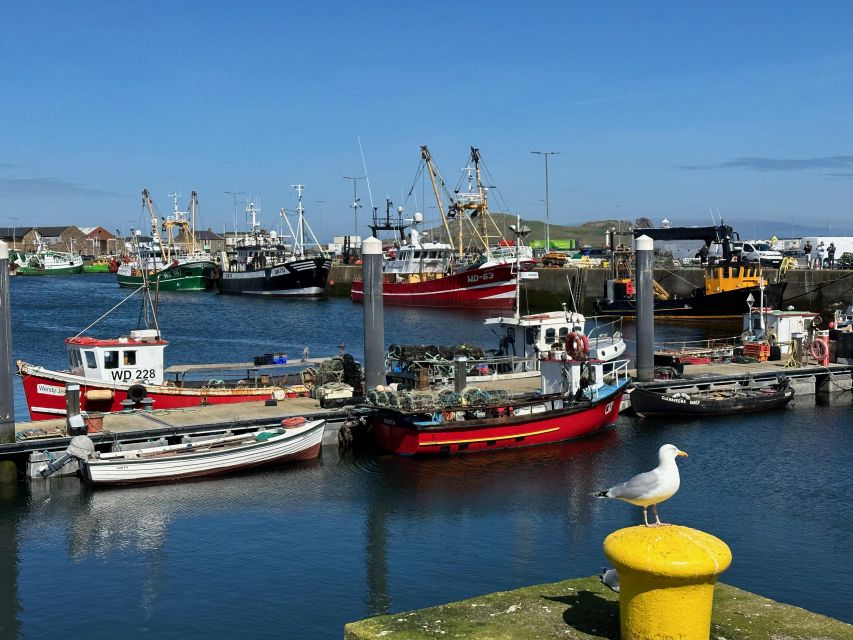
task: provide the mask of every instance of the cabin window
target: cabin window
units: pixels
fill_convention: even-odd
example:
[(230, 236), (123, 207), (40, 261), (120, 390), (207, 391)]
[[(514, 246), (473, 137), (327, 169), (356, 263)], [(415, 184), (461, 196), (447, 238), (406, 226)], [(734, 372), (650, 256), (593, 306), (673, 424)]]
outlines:
[(534, 345), (536, 341), (536, 336), (537, 332), (535, 328), (531, 327), (526, 329), (525, 335), (526, 345)]
[(546, 340), (549, 344), (554, 342), (555, 340), (556, 335), (556, 331), (554, 328), (550, 328), (546, 330), (545, 335)]
[(136, 351), (123, 351), (123, 366), (132, 366), (136, 365)]
[(117, 369), (119, 366), (119, 351), (106, 351), (104, 354), (104, 369)]
[(69, 356), (71, 367), (73, 368), (82, 367), (82, 362), (81, 357), (79, 351), (75, 349), (69, 351)]
[(86, 367), (90, 369), (97, 369), (97, 363), (95, 355), (93, 351), (88, 350), (83, 352), (85, 355), (86, 363)]
[(565, 338), (568, 334), (569, 332), (568, 327), (561, 327), (559, 330), (559, 334), (560, 338)]

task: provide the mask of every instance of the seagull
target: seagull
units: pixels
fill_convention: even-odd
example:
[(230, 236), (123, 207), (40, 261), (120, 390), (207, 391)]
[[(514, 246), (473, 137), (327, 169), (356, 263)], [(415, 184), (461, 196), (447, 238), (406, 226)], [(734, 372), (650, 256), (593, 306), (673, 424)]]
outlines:
[[(673, 496), (679, 488), (680, 484), (679, 472), (675, 460), (678, 456), (689, 455), (672, 444), (665, 444), (658, 450), (659, 464), (655, 469), (635, 476), (626, 482), (614, 486), (606, 490), (594, 493), (594, 497), (620, 499), (643, 508), (644, 522), (647, 527), (659, 526), (666, 524), (660, 521), (657, 510), (657, 505)], [(655, 523), (650, 525), (647, 515), (647, 509), (650, 505), (654, 509)]]
[(600, 575), (599, 575), (601, 582), (615, 592), (620, 593), (619, 577), (616, 569), (603, 567)]

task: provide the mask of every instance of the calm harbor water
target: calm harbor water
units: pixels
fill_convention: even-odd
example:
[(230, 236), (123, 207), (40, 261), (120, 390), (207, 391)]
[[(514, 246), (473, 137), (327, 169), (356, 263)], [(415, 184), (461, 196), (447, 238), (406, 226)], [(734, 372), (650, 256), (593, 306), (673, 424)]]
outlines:
[[(592, 499), (591, 493), (654, 466), (658, 446), (672, 441), (691, 455), (681, 461), (682, 489), (660, 509), (664, 519), (717, 534), (732, 547), (734, 563), (722, 579), (747, 590), (853, 622), (853, 543), (847, 499), (853, 489), (851, 399), (847, 394), (817, 407), (812, 398), (797, 399), (795, 408), (757, 416), (676, 422), (621, 418), (614, 430), (583, 441), (517, 451), (430, 460), (409, 460), (386, 455), (342, 456), (327, 448), (319, 460), (227, 478), (166, 486), (91, 491), (72, 478), (5, 489), (0, 524), (0, 637), (41, 638), (53, 633), (88, 638), (186, 637), (341, 638), (343, 623), (375, 614), (418, 608), (498, 590), (596, 573), (605, 562), (600, 543), (614, 529), (641, 522), (641, 510), (626, 504)], [(313, 301), (250, 300), (205, 294), (161, 295), (160, 318), (170, 363), (246, 360), (262, 352), (333, 354), (342, 340), (357, 358), (362, 352), (361, 307), (340, 299)], [(16, 357), (53, 366), (65, 366), (63, 342), (124, 297), (110, 275), (12, 280), (13, 336)], [(385, 341), (448, 344), (463, 341), (491, 348), (498, 340), (480, 324), (485, 314), (387, 309)], [(131, 299), (95, 334), (123, 333), (137, 319), (138, 305)], [(659, 326), (658, 339), (700, 338), (709, 330)], [(25, 420), (24, 399), (17, 393), (16, 415)], [(738, 332), (730, 327), (712, 330), (721, 336)]]

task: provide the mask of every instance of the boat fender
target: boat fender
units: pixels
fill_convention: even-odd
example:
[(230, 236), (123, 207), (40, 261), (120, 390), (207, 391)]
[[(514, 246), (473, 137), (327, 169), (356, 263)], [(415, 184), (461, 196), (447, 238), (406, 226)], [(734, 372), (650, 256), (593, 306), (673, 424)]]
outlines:
[(85, 397), (87, 401), (97, 402), (98, 401), (108, 401), (113, 399), (114, 393), (112, 389), (90, 389), (85, 392)]
[(127, 397), (135, 403), (138, 403), (148, 396), (147, 390), (144, 385), (139, 384), (135, 384), (130, 386), (127, 392)]

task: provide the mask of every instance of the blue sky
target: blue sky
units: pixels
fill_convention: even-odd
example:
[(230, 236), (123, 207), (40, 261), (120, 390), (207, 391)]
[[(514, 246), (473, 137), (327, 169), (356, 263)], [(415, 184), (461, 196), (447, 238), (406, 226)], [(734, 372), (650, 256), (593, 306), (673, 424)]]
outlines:
[[(566, 224), (607, 217), (668, 219), (676, 223), (708, 223), (712, 207), (751, 236), (750, 224), (781, 236), (802, 225), (814, 231), (853, 234), (850, 197), (853, 192), (853, 4), (838, 2), (627, 3), (520, 2), (9, 2), (0, 3), (0, 224), (72, 224), (125, 229), (141, 220), (140, 190), (147, 186), (161, 212), (169, 210), (168, 193), (198, 191), (202, 226), (232, 229), (235, 205), (227, 190), (256, 195), (266, 224), (274, 223), (279, 207), (295, 207), (294, 183), (306, 184), (305, 205), (322, 241), (353, 229), (351, 176), (363, 175), (358, 139), (362, 141), (375, 204), (382, 207), (387, 194), (397, 203), (413, 184), (421, 144), (427, 144), (446, 181), (455, 185), (471, 145), (477, 146), (502, 197), (493, 207), (541, 220), (544, 207), (544, 161), (530, 150), (560, 151), (550, 162), (550, 221)], [(417, 183), (418, 202), (405, 205), (435, 217), (434, 203)], [(365, 222), (369, 205), (364, 183), (360, 218)]]

